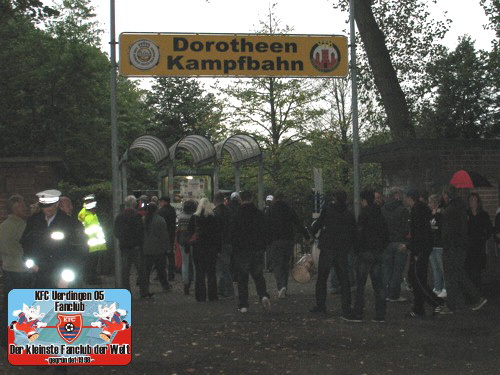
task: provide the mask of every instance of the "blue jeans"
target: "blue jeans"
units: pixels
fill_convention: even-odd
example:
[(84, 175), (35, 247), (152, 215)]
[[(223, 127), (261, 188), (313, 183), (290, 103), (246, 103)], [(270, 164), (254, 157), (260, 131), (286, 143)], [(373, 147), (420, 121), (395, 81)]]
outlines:
[(263, 273), (263, 262), (264, 252), (254, 252), (236, 251), (234, 255), (236, 271), (238, 283), (238, 308), (248, 307), (248, 289), (249, 275), (251, 275), (254, 281), (259, 301), (264, 297), (269, 297), (266, 287), (266, 282)]
[(385, 294), (386, 297), (394, 300), (399, 298), (401, 293), (401, 284), (403, 280), (403, 274), (406, 264), (408, 256), (407, 250), (400, 250), (399, 248), (402, 243), (398, 242), (391, 242), (384, 251), (383, 256), (383, 282)]
[(356, 263), (356, 273), (357, 287), (355, 300), (355, 304), (353, 310), (353, 314), (358, 317), (362, 318), (365, 303), (364, 294), (366, 282), (369, 274), (374, 292), (375, 301), (376, 319), (385, 319), (386, 307), (385, 296), (384, 296), (382, 276), (382, 256), (376, 255), (369, 252), (365, 252), (358, 255)]
[(434, 289), (439, 292), (446, 288), (444, 277), (444, 269), (442, 256), (443, 254), (443, 248), (439, 247), (434, 247), (430, 255), (429, 259), (431, 266), (433, 277)]
[(182, 261), (182, 265), (181, 269), (183, 284), (188, 286), (193, 279), (194, 278), (192, 274), (193, 272), (192, 257), (190, 252), (186, 252), (184, 246), (179, 246), (181, 251)]
[(233, 277), (231, 271), (231, 261), (232, 245), (222, 245), (221, 251), (218, 256), (217, 264), (217, 268), (220, 274), (219, 278), (218, 287), (218, 294), (226, 297), (230, 297), (234, 296)]

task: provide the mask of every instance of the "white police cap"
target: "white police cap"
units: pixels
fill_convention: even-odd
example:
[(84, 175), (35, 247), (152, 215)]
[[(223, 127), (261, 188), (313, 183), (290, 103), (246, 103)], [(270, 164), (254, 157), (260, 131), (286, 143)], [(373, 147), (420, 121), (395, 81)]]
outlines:
[(269, 195), (266, 197), (266, 201), (273, 201), (274, 198), (273, 195)]
[(51, 205), (57, 203), (59, 200), (60, 195), (61, 197), (61, 192), (57, 190), (53, 189), (48, 190), (42, 191), (36, 194), (38, 198), (41, 205)]
[(94, 194), (90, 194), (84, 197), (84, 201), (86, 201), (95, 200), (95, 196)]
[(88, 210), (92, 209), (96, 207), (97, 203), (95, 200), (95, 196), (94, 194), (90, 194), (84, 197), (84, 208)]

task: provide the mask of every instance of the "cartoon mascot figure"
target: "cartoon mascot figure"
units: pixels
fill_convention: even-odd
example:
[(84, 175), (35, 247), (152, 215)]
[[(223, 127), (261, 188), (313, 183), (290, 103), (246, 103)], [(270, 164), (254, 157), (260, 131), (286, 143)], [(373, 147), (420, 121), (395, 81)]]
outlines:
[(129, 328), (129, 323), (125, 320), (121, 321), (121, 316), (124, 316), (128, 313), (124, 310), (120, 309), (116, 309), (116, 303), (112, 303), (109, 307), (106, 304), (103, 309), (100, 304), (98, 308), (99, 313), (95, 312), (92, 314), (100, 320), (91, 323), (91, 326), (99, 328), (102, 328), (102, 332), (100, 334), (100, 338), (107, 342), (109, 342), (114, 332), (124, 330)]
[(19, 320), (11, 322), (10, 329), (17, 331), (21, 331), (25, 333), (29, 341), (32, 342), (36, 340), (39, 336), (36, 330), (47, 326), (48, 324), (40, 321), (45, 315), (44, 313), (40, 313), (40, 305), (36, 308), (32, 306), (28, 307), (27, 305), (23, 303), (23, 310), (16, 310), (13, 312), (13, 316), (17, 316)]

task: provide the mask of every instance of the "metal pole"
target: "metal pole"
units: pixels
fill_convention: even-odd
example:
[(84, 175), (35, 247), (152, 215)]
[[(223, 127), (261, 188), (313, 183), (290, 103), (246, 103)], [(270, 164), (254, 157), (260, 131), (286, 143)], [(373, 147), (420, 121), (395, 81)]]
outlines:
[(353, 173), (354, 209), (356, 218), (358, 217), (360, 209), (359, 201), (360, 197), (360, 177), (359, 154), (359, 136), (358, 121), (357, 90), (357, 82), (356, 48), (354, 11), (354, 0), (350, 0), (350, 35), (351, 61), (350, 66), (352, 94), (351, 103), (353, 130)]
[[(111, 115), (111, 147), (112, 179), (112, 194), (113, 220), (118, 215), (120, 204), (120, 195), (119, 186), (120, 182), (118, 156), (118, 141), (117, 118), (117, 104), (116, 89), (117, 74), (116, 51), (115, 28), (115, 0), (110, 0), (110, 74), (110, 81), (111, 95), (110, 99)], [(115, 286), (119, 288), (122, 287), (121, 266), (121, 256), (119, 247), (117, 241), (114, 241), (115, 267)]]

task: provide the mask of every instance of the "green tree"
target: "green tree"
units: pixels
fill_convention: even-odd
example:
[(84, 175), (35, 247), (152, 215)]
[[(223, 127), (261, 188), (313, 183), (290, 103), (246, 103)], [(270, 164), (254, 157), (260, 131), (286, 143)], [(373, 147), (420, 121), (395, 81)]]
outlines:
[[(354, 0), (355, 13), (354, 15), (364, 49), (357, 49), (360, 58), (358, 66), (362, 88), (360, 98), (366, 110), (367, 117), (361, 118), (372, 125), (375, 123), (380, 128), (387, 125), (395, 139), (399, 139), (414, 136), (414, 114), (418, 112), (420, 93), (419, 83), (422, 78), (422, 67), (436, 57), (435, 53), (439, 51), (437, 43), (445, 34), (448, 29), (449, 20), (442, 21), (430, 19), (427, 0), (407, 1), (391, 0), (387, 1), (377, 0)], [(349, 2), (345, 0), (335, 0), (334, 6), (347, 11)], [(385, 111), (385, 117), (378, 106), (382, 105)]]
[[(0, 146), (4, 155), (58, 154), (64, 158), (67, 168), (63, 171), (64, 179), (70, 184), (84, 186), (109, 180), (111, 172), (109, 104), (109, 60), (97, 47), (89, 44), (89, 40), (95, 40), (94, 34), (85, 35), (78, 30), (60, 36), (52, 29), (40, 30), (26, 18), (21, 17), (0, 25), (0, 36), (5, 43), (0, 51), (0, 57), (3, 63), (0, 69), (0, 127), (3, 135)], [(129, 81), (120, 81), (118, 86), (121, 105), (120, 120), (126, 119), (119, 126), (134, 128), (144, 127), (138, 132), (143, 134), (146, 120), (141, 94)], [(64, 22), (64, 15), (56, 22)], [(125, 134), (137, 132), (124, 130)], [(78, 27), (85, 25), (72, 25)]]
[[(300, 79), (269, 78), (239, 79), (222, 91), (230, 97), (226, 106), (230, 112), (229, 123), (233, 131), (243, 131), (250, 132), (264, 146), (266, 162), (265, 167), (272, 181), (273, 188), (282, 188), (292, 185), (291, 175), (282, 173), (285, 167), (290, 161), (290, 153), (285, 151), (296, 143), (304, 141), (316, 118), (325, 112), (315, 104), (321, 99), (321, 88), (314, 80)], [(292, 31), (290, 27), (281, 27), (281, 21), (274, 16), (274, 6), (269, 10), (268, 21), (260, 21), (260, 33), (269, 34), (286, 34)]]
[(481, 5), (482, 5), (489, 20), (489, 23), (485, 27), (495, 32), (495, 38), (492, 43), (492, 48), (486, 57), (487, 61), (487, 68), (488, 80), (490, 83), (491, 97), (493, 102), (491, 108), (491, 112), (493, 117), (494, 129), (494, 134), (500, 134), (500, 68), (499, 70), (500, 62), (500, 1), (496, 0), (480, 0)]
[(425, 134), (436, 137), (457, 138), (477, 138), (492, 135), (493, 125), (490, 109), (492, 103), (490, 93), (486, 64), (475, 49), (473, 41), (468, 36), (460, 39), (459, 43), (455, 50), (444, 54), (442, 58), (429, 66), (427, 70), (429, 82), (429, 91), (435, 93), (434, 97), (430, 99), (422, 115), (423, 130)]
[(156, 79), (147, 97), (147, 103), (151, 108), (151, 121), (147, 131), (160, 138), (169, 146), (184, 136), (192, 134), (202, 135), (212, 139), (217, 139), (221, 131), (221, 122), (223, 118), (222, 102), (218, 100), (214, 94), (209, 92), (195, 78), (168, 78), (162, 77)]
[(0, 3), (0, 25), (19, 18), (26, 18), (31, 20), (36, 23), (48, 17), (57, 16), (59, 12), (53, 8), (46, 5), (40, 0), (2, 0)]

